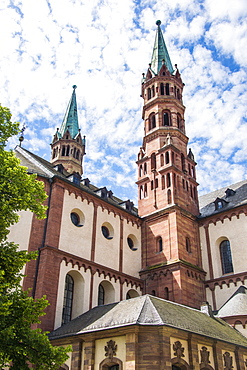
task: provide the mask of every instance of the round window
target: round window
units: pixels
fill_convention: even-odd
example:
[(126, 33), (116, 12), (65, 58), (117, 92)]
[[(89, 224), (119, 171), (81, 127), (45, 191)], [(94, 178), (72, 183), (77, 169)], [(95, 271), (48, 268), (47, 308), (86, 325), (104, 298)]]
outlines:
[(103, 226), (101, 227), (103, 236), (107, 239), (111, 239), (109, 229), (105, 226)]
[(82, 227), (84, 222), (84, 216), (80, 210), (72, 210), (71, 214), (70, 212), (70, 217), (73, 224), (78, 227)]
[(79, 216), (74, 212), (72, 212), (70, 216), (71, 218), (72, 223), (76, 226), (79, 226), (80, 220)]
[(128, 238), (127, 236), (127, 242), (130, 249), (134, 251), (137, 250), (136, 243), (134, 242), (134, 238), (129, 236)]
[(105, 223), (101, 226), (101, 230), (103, 235), (107, 240), (108, 238), (108, 240), (113, 238), (113, 234), (114, 232), (112, 226), (108, 223), (107, 222)]

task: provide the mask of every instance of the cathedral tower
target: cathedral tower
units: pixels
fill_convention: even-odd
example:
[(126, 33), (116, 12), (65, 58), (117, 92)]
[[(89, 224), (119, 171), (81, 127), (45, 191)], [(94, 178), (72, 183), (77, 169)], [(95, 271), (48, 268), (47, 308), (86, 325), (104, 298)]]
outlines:
[(83, 172), (82, 165), (83, 157), (85, 154), (85, 136), (82, 140), (78, 123), (77, 106), (75, 90), (77, 85), (73, 85), (73, 91), (72, 96), (70, 100), (60, 129), (59, 128), (54, 136), (51, 146), (52, 154), (51, 163), (55, 166), (59, 165), (63, 165), (63, 168), (70, 173), (79, 173), (81, 176)]
[(143, 76), (142, 86), (144, 131), (143, 145), (140, 149), (138, 157), (138, 183), (139, 199), (138, 204), (139, 216), (143, 217), (142, 238), (143, 248), (141, 277), (145, 282), (145, 292), (183, 304), (198, 308), (205, 298), (203, 285), (204, 273), (202, 266), (198, 227), (196, 219), (199, 213), (197, 187), (194, 156), (191, 151), (187, 149), (188, 140), (185, 129), (184, 113), (185, 109), (182, 99), (184, 85), (176, 65), (174, 70), (166, 47), (160, 26), (161, 22), (157, 21), (157, 29), (151, 62), (147, 71)]

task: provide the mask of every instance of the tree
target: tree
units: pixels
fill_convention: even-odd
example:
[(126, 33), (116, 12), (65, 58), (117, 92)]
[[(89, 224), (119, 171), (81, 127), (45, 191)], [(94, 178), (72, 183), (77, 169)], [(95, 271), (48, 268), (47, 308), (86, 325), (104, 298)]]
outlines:
[(49, 341), (47, 334), (38, 329), (32, 329), (32, 325), (40, 322), (39, 317), (44, 315), (44, 310), (48, 303), (45, 297), (35, 300), (26, 292), (21, 289), (21, 281), (23, 277), (21, 270), (28, 261), (37, 257), (35, 252), (30, 253), (18, 250), (18, 245), (6, 240), (11, 225), (18, 221), (17, 211), (24, 210), (29, 210), (35, 213), (38, 218), (45, 218), (46, 208), (43, 204), (46, 198), (43, 183), (37, 180), (35, 175), (27, 174), (26, 168), (22, 166), (13, 152), (5, 150), (7, 141), (10, 136), (15, 135), (19, 132), (18, 123), (12, 123), (10, 109), (0, 106), (0, 337), (0, 368), (7, 366), (11, 369), (16, 370), (30, 369), (31, 364), (38, 370), (55, 370), (66, 361), (68, 352), (71, 348), (53, 347)]

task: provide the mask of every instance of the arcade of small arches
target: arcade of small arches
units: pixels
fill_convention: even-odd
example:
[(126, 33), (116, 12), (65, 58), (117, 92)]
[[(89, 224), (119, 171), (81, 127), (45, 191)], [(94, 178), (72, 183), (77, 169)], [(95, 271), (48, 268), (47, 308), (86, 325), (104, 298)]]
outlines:
[[(162, 111), (161, 116), (161, 120), (159, 120), (159, 114), (153, 112), (149, 115), (148, 120), (148, 130), (151, 130), (159, 126), (160, 127), (166, 127), (171, 126), (177, 128), (181, 130), (184, 130), (184, 121), (180, 113), (173, 114), (172, 115), (170, 111), (166, 109), (167, 110)], [(158, 124), (159, 121), (161, 121), (161, 125)], [(175, 115), (175, 120), (174, 118)]]
[[(196, 179), (195, 167), (191, 164), (193, 163), (188, 163), (187, 168), (186, 166), (185, 157), (183, 153), (181, 153), (179, 163), (174, 163), (179, 161), (179, 157), (177, 154), (175, 159), (175, 155), (173, 151), (168, 151), (168, 150), (164, 153), (160, 153), (162, 154), (157, 155), (153, 152), (150, 157), (151, 161), (151, 170), (170, 165), (178, 165), (184, 173), (189, 175), (191, 178)], [(145, 162), (140, 164), (139, 169), (139, 177), (141, 177), (145, 175), (149, 172), (148, 163), (147, 161)]]
[(182, 100), (182, 96), (181, 91), (176, 85), (172, 86), (171, 85), (169, 82), (165, 83), (161, 82), (160, 84), (154, 84), (151, 86), (147, 88), (147, 90), (146, 97), (147, 95), (147, 100), (149, 100), (156, 96), (169, 96), (171, 95), (181, 101)]
[[(69, 145), (62, 145), (61, 156), (63, 157), (67, 157), (71, 156), (75, 159), (79, 161), (82, 156), (79, 149), (76, 148)], [(53, 147), (52, 158), (53, 159), (54, 159), (59, 156), (60, 152), (60, 148), (58, 146), (54, 148)]]
[[(160, 180), (159, 178), (155, 178), (155, 180), (151, 180), (150, 182), (140, 185), (139, 190), (139, 199), (143, 199), (148, 197), (150, 189), (150, 193), (151, 192), (159, 187), (159, 181), (161, 184), (161, 189), (163, 190), (167, 189), (167, 200), (168, 204), (172, 204), (172, 195), (171, 188), (173, 184), (174, 189), (180, 189), (180, 176), (170, 172), (164, 175), (161, 175)], [(192, 199), (197, 200), (197, 191), (196, 186), (194, 186), (188, 182), (188, 181), (181, 177), (182, 181), (181, 182), (183, 190), (187, 192)]]

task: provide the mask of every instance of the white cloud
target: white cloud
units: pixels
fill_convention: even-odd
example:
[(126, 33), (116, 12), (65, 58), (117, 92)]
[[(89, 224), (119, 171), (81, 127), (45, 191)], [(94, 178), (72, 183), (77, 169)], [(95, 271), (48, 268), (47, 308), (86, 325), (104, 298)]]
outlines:
[[(101, 186), (107, 185), (118, 195), (136, 200), (136, 160), (138, 149), (142, 145), (143, 123), (141, 118), (142, 102), (140, 95), (141, 73), (146, 71), (151, 58), (157, 19), (161, 19), (167, 46), (173, 63), (177, 63), (185, 83), (184, 102), (186, 106), (186, 128), (198, 165), (198, 176), (202, 191), (213, 190), (226, 182), (235, 182), (246, 176), (245, 145), (247, 139), (246, 114), (247, 97), (246, 78), (246, 7), (245, 0), (203, 0), (168, 0), (163, 4), (155, 0), (136, 1), (132, 0), (93, 0), (89, 2), (61, 0), (26, 2), (19, 1), (14, 7), (10, 1), (6, 0), (0, 4), (0, 31), (3, 36), (0, 41), (0, 88), (2, 105), (10, 107), (14, 119), (26, 124), (24, 147), (32, 150), (49, 160), (52, 135), (61, 124), (74, 84), (78, 85), (77, 98), (80, 124), (82, 128), (82, 134), (87, 136), (87, 144), (84, 169), (91, 182)], [(10, 141), (12, 148), (18, 141), (13, 137)]]

